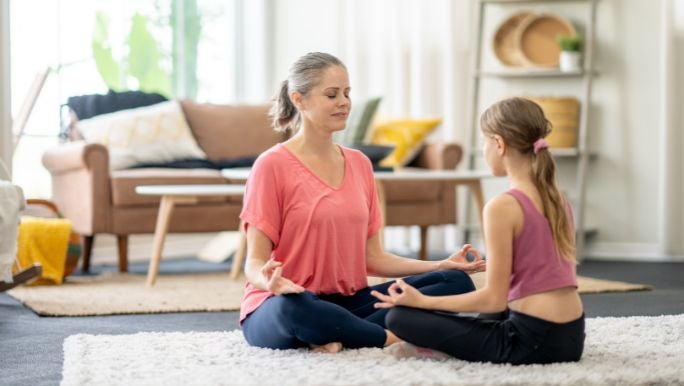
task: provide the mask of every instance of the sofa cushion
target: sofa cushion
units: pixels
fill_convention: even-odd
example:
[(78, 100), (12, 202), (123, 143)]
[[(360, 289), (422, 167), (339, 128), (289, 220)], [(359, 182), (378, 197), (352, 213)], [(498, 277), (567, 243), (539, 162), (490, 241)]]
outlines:
[(160, 162), (166, 162), (186, 158), (207, 158), (197, 144), (183, 115), (178, 101), (168, 101), (149, 106), (130, 109), (99, 115), (92, 118), (78, 121), (79, 130), (88, 142), (102, 143), (109, 149), (110, 167), (113, 170), (125, 169), (139, 163)]
[(369, 132), (369, 128), (377, 110), (381, 100), (380, 96), (356, 102), (353, 104), (344, 132), (344, 143), (348, 145), (360, 144), (364, 142)]
[(274, 131), (271, 125), (271, 121), (268, 115), (270, 104), (258, 105), (223, 105), (203, 103), (198, 103), (188, 100), (183, 100), (182, 105), (185, 116), (198, 143), (210, 160), (224, 160), (257, 155), (285, 139), (284, 134)]
[(380, 123), (374, 126), (373, 130), (369, 137), (372, 144), (381, 145), (391, 145), (395, 146), (395, 150), (379, 164), (382, 166), (389, 167), (402, 167), (408, 165), (415, 157), (421, 149), (427, 136), (441, 123), (441, 119), (399, 119)]
[[(135, 187), (142, 185), (174, 185), (197, 184), (225, 184), (226, 180), (222, 177), (221, 172), (217, 170), (201, 169), (168, 169), (149, 168), (145, 169), (131, 169), (127, 170), (113, 171), (111, 175), (112, 199), (114, 206), (131, 206), (158, 205), (160, 198), (156, 196), (142, 195), (135, 193)], [(229, 197), (202, 197), (199, 201), (214, 202), (222, 202), (240, 200), (239, 198)]]

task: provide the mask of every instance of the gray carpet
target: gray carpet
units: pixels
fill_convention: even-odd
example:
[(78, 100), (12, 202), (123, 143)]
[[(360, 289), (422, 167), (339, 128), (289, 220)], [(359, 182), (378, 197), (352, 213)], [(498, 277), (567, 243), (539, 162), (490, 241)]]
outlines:
[[(59, 385), (63, 360), (62, 345), (64, 338), (77, 333), (95, 334), (129, 334), (139, 332), (150, 332), (195, 331), (202, 332), (232, 330), (238, 327), (236, 312), (157, 314), (92, 317), (40, 317), (5, 294), (0, 294), (0, 385)], [(599, 278), (649, 284), (655, 287), (655, 291), (582, 295), (587, 317), (680, 314), (684, 312), (684, 263), (651, 263), (583, 262), (578, 269), (579, 274)], [(163, 261), (160, 270), (162, 274), (182, 272), (197, 272), (229, 269), (227, 264), (215, 264), (200, 262), (194, 259)], [(147, 264), (131, 264), (131, 271), (145, 273)], [(95, 266), (94, 272), (116, 269), (112, 267)]]

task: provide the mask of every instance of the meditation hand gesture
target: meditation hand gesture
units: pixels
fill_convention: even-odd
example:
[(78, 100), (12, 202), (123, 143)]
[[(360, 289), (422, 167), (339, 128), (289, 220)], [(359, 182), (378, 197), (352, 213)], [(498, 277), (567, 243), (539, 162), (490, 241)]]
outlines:
[(292, 293), (300, 293), (305, 291), (305, 288), (296, 284), (287, 278), (282, 277), (282, 263), (271, 259), (261, 268), (261, 272), (267, 280), (267, 290), (277, 295)]
[[(465, 244), (461, 249), (446, 259), (440, 262), (439, 267), (440, 270), (455, 269), (463, 271), (469, 274), (485, 271), (486, 269), (486, 262), (482, 257), (478, 250), (469, 244)], [(474, 257), (473, 261), (468, 261), (466, 256), (470, 252)]]
[(377, 291), (371, 291), (371, 295), (377, 298), (379, 302), (374, 304), (374, 308), (391, 308), (398, 305), (420, 308), (420, 305), (425, 297), (425, 295), (421, 294), (418, 290), (401, 279), (397, 279), (388, 289), (388, 295), (385, 295)]

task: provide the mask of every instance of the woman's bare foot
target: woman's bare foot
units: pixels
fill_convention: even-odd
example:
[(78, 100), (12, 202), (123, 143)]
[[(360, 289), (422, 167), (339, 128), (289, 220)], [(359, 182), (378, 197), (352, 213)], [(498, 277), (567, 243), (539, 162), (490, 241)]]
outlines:
[(337, 353), (341, 351), (342, 349), (342, 344), (339, 342), (331, 342), (324, 345), (319, 346), (311, 345), (311, 350), (316, 353)]
[(387, 347), (393, 344), (401, 341), (396, 335), (389, 330), (385, 330), (386, 334), (386, 340), (384, 344), (384, 347)]

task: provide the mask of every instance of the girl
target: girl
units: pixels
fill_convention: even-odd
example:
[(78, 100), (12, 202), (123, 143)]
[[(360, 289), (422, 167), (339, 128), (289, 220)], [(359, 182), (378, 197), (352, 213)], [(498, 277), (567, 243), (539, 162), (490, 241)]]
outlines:
[[(578, 361), (582, 354), (585, 333), (583, 308), (577, 289), (575, 266), (574, 227), (569, 204), (561, 194), (555, 182), (555, 165), (545, 140), (550, 131), (550, 124), (538, 104), (522, 98), (509, 98), (494, 104), (483, 113), (480, 121), (485, 159), (494, 176), (508, 176), (511, 189), (489, 201), (484, 210), (484, 232), (487, 255), (487, 287), (465, 294), (446, 296), (430, 296), (422, 294), (405, 281), (397, 280), (386, 293), (372, 292), (381, 302), (374, 305), (379, 308), (393, 308), (386, 317), (387, 327), (401, 339), (426, 349), (421, 349), (405, 343), (398, 343), (392, 350), (399, 356), (414, 355), (439, 356), (441, 352), (463, 360), (501, 363), (524, 364)], [(460, 316), (434, 311), (496, 313), (498, 317), (477, 318)]]

